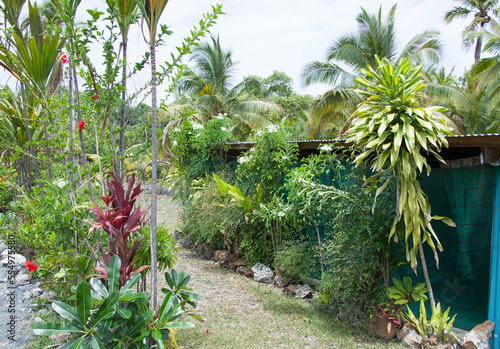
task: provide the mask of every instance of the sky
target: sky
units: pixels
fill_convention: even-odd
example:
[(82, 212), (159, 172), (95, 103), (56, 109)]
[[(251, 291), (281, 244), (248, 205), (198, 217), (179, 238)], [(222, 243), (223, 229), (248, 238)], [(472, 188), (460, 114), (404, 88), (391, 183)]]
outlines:
[[(234, 60), (238, 62), (236, 67), (235, 82), (241, 81), (245, 75), (269, 76), (275, 70), (283, 71), (294, 79), (294, 89), (300, 93), (316, 95), (327, 90), (327, 86), (316, 85), (303, 88), (300, 83), (302, 71), (307, 63), (316, 60), (324, 61), (329, 46), (342, 34), (357, 32), (357, 23), (355, 19), (363, 7), (370, 13), (377, 12), (381, 5), (384, 18), (390, 8), (397, 1), (381, 0), (359, 0), (355, 1), (335, 0), (310, 0), (306, 1), (286, 0), (219, 0), (226, 15), (220, 16), (210, 33), (220, 36), (220, 41), (223, 48), (232, 50)], [(461, 45), (461, 34), (469, 20), (458, 20), (450, 24), (444, 23), (444, 13), (461, 3), (453, 0), (399, 0), (396, 14), (396, 29), (400, 48), (411, 38), (426, 29), (435, 29), (441, 32), (443, 47), (440, 65), (446, 67), (447, 71), (455, 67), (454, 74), (459, 75), (473, 64), (473, 51), (464, 52)], [(159, 47), (157, 56), (158, 62), (169, 57), (169, 52), (187, 36), (194, 25), (202, 18), (202, 14), (211, 11), (211, 6), (216, 2), (209, 0), (170, 0), (159, 23), (166, 24), (175, 33), (167, 38), (166, 47)], [(139, 26), (131, 30), (129, 37), (129, 61), (137, 61), (148, 50)], [(82, 20), (88, 18), (85, 8), (104, 8), (103, 0), (83, 0), (76, 16)], [(144, 69), (140, 75), (134, 77), (129, 86), (141, 86), (149, 79), (150, 73)], [(98, 46), (91, 49), (91, 58), (97, 67), (103, 67)], [(0, 84), (5, 84), (6, 76), (0, 77)], [(160, 96), (166, 95), (160, 91)]]

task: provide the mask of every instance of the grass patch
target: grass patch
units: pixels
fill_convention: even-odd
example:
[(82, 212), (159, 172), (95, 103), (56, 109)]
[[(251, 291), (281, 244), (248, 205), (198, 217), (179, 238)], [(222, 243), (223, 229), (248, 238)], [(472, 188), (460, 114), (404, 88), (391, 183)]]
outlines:
[(266, 285), (248, 282), (248, 291), (253, 298), (253, 302), (242, 302), (241, 304), (227, 303), (211, 304), (205, 312), (206, 323), (196, 323), (197, 328), (179, 332), (179, 343), (184, 349), (199, 348), (243, 348), (247, 349), (278, 348), (387, 348), (403, 348), (399, 344), (392, 342), (387, 343), (367, 336), (362, 330), (353, 328), (334, 319), (332, 315), (321, 309), (319, 302), (315, 300), (300, 300), (281, 294), (279, 290)]

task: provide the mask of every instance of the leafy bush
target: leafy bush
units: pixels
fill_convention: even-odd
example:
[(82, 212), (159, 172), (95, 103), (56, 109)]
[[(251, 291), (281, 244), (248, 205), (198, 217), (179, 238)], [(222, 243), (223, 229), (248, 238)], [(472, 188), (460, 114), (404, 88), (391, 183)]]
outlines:
[(395, 246), (389, 245), (387, 241), (392, 219), (394, 215), (394, 206), (392, 200), (392, 188), (388, 190), (378, 197), (376, 205), (374, 207), (374, 196), (366, 194), (364, 190), (356, 179), (364, 177), (359, 173), (354, 172), (338, 186), (349, 196), (332, 201), (331, 211), (332, 217), (328, 224), (328, 242), (325, 247), (325, 267), (327, 271), (321, 293), (321, 300), (330, 305), (336, 304), (342, 309), (359, 308), (364, 315), (369, 314), (384, 297), (384, 283), (388, 285), (389, 272), (396, 268), (401, 259), (401, 252), (397, 251)]
[(85, 281), (80, 282), (73, 290), (75, 293), (76, 309), (65, 303), (56, 301), (52, 303), (52, 307), (60, 316), (69, 321), (69, 326), (55, 323), (41, 323), (33, 326), (33, 333), (40, 335), (50, 335), (62, 333), (72, 333), (78, 336), (61, 348), (84, 348), (92, 346), (94, 348), (115, 347), (132, 348), (149, 348), (152, 340), (161, 348), (165, 348), (164, 342), (169, 341), (170, 329), (185, 329), (195, 327), (192, 323), (179, 321), (184, 315), (182, 308), (173, 292), (168, 292), (160, 308), (155, 311), (149, 309), (149, 292), (133, 293), (133, 286), (139, 281), (140, 275), (135, 273), (121, 288), (119, 282), (121, 265), (120, 258), (116, 255), (112, 255), (106, 273), (108, 275), (107, 286), (100, 280), (96, 278), (90, 279), (90, 284)]
[(276, 254), (275, 270), (279, 273), (279, 275), (289, 282), (296, 281), (302, 281), (304, 277), (308, 277), (317, 270), (315, 260), (316, 260), (317, 248), (307, 241), (285, 241), (281, 248)]

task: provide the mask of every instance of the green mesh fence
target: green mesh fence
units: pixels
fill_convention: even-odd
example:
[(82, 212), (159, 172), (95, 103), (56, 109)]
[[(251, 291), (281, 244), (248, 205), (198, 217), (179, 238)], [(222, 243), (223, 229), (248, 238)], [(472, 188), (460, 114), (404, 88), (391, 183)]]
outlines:
[[(495, 167), (488, 165), (472, 167), (439, 169), (432, 169), (430, 176), (423, 176), (420, 180), (421, 186), (429, 198), (432, 208), (432, 215), (446, 216), (452, 218), (456, 224), (456, 228), (449, 227), (441, 222), (434, 222), (433, 226), (440, 240), (444, 250), (439, 255), (439, 269), (436, 265), (433, 253), (429, 248), (424, 248), (430, 277), (436, 301), (441, 303), (443, 309), (451, 307), (450, 314), (458, 313), (454, 324), (458, 327), (470, 330), (476, 325), (487, 320), (489, 285), (491, 250), (492, 219), (495, 187)], [(397, 272), (398, 278), (406, 275), (415, 278), (413, 271), (407, 268)], [(419, 268), (417, 282), (425, 282), (421, 268)], [(413, 304), (412, 309), (418, 311), (418, 304)]]
[[(445, 309), (451, 307), (450, 315), (457, 314), (454, 326), (469, 330), (478, 324), (487, 321), (490, 270), (492, 221), (495, 185), (495, 168), (489, 164), (481, 166), (454, 168), (433, 168), (431, 174), (420, 178), (421, 187), (428, 196), (432, 209), (432, 214), (452, 218), (456, 224), (456, 228), (450, 227), (439, 221), (434, 221), (433, 226), (443, 247), (443, 252), (439, 252), (439, 268), (437, 267), (432, 251), (424, 245), (425, 254), (436, 301)], [(408, 275), (416, 282), (425, 282), (419, 260), (418, 276), (408, 267), (401, 267), (392, 275), (400, 279)], [(315, 232), (311, 227), (310, 231), (304, 232), (313, 242), (316, 238)], [(332, 179), (325, 175), (320, 180), (328, 186)], [(419, 304), (412, 304), (412, 310), (417, 314)], [(347, 167), (345, 175), (350, 171)]]

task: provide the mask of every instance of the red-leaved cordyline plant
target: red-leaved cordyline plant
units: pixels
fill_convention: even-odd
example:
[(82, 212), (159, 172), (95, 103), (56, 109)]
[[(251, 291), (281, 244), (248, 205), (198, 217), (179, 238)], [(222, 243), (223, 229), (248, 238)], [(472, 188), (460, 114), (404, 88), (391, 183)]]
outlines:
[[(107, 267), (112, 255), (118, 255), (121, 261), (120, 277), (119, 282), (120, 287), (124, 285), (133, 274), (138, 273), (150, 266), (142, 266), (134, 271), (132, 262), (137, 251), (143, 243), (143, 238), (139, 238), (132, 246), (129, 251), (128, 238), (132, 232), (141, 229), (141, 224), (147, 220), (142, 218), (147, 212), (147, 210), (141, 211), (139, 207), (134, 210), (133, 207), (141, 191), (139, 183), (134, 189), (135, 175), (127, 177), (128, 187), (126, 193), (122, 182), (118, 180), (114, 173), (111, 173), (113, 180), (106, 180), (106, 184), (108, 191), (108, 195), (102, 197), (106, 206), (103, 210), (94, 202), (92, 202), (94, 208), (89, 209), (95, 213), (97, 221), (93, 223), (89, 230), (89, 234), (96, 229), (103, 229), (107, 232), (109, 241), (109, 252), (104, 255), (103, 259)], [(107, 269), (103, 267), (95, 267), (95, 270), (100, 273), (97, 277), (107, 280)]]

